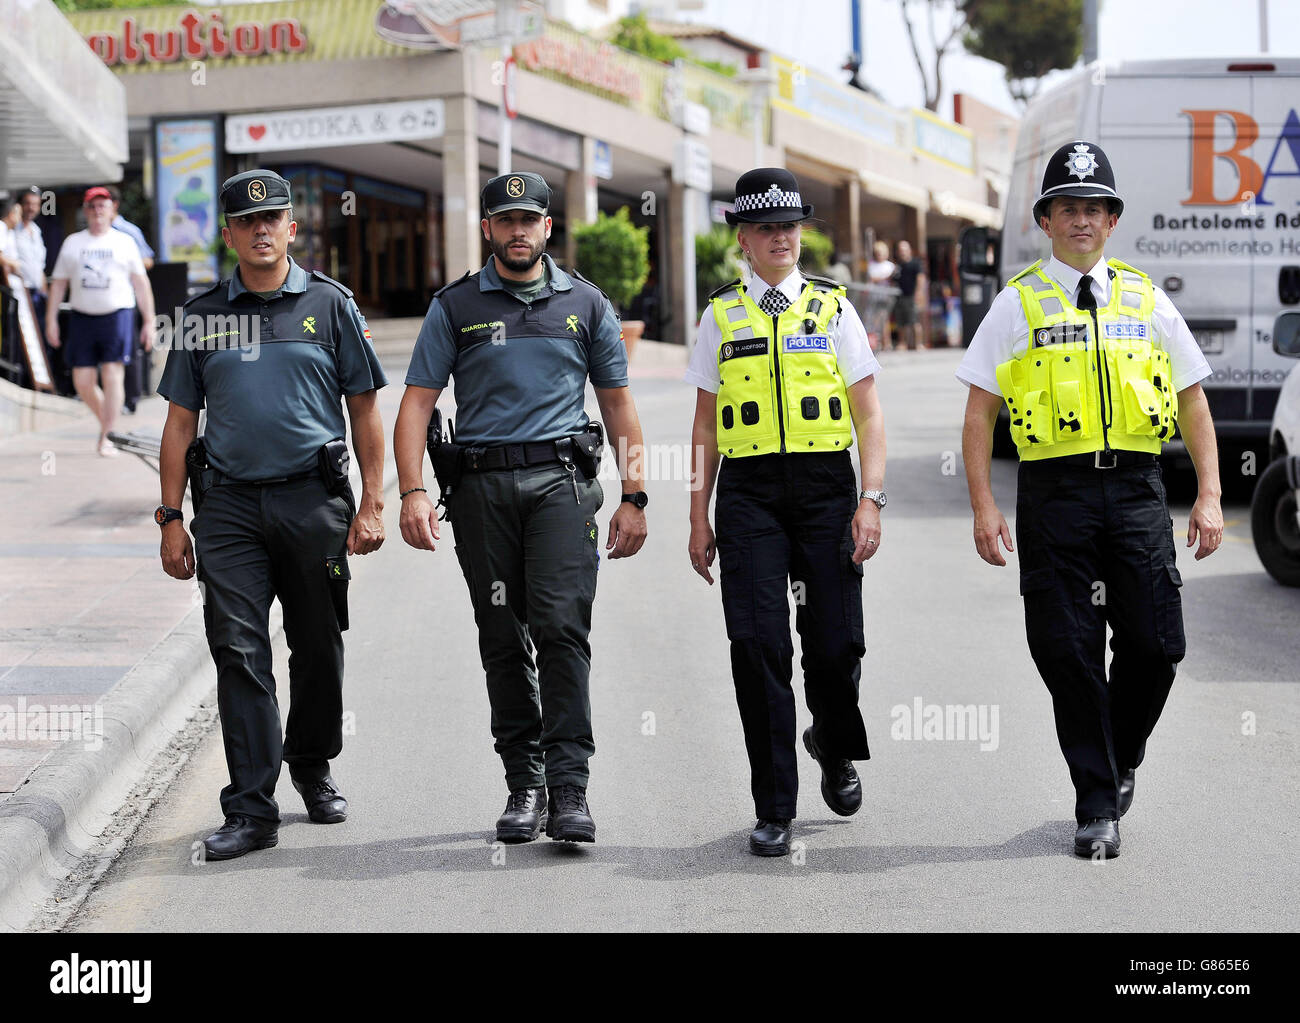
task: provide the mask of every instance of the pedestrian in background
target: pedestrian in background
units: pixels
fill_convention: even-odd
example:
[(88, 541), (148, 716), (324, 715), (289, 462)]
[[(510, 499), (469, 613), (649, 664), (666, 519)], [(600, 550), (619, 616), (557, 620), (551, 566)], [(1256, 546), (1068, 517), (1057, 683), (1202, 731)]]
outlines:
[[(787, 586), (799, 586), (796, 613), (806, 697), (814, 724), (803, 733), (803, 744), (822, 770), (821, 795), (834, 813), (850, 816), (860, 808), (863, 790), (852, 761), (870, 759), (867, 737), (858, 704), (861, 659), (865, 651), (862, 600), (863, 563), (879, 549), (886, 439), (874, 375), (879, 369), (860, 319), (838, 283), (799, 271), (801, 224), (814, 210), (803, 203), (795, 175), (781, 168), (759, 168), (743, 174), (736, 183), (734, 212), (727, 213), (747, 264), (746, 273), (710, 295), (685, 378), (699, 389), (692, 431), (692, 483), (688, 552), (692, 569), (712, 585), (710, 568), (718, 557), (733, 679), (751, 771), (751, 789), (757, 820), (748, 842), (755, 856), (787, 855), (799, 793)], [(856, 429), (864, 490), (859, 491), (850, 453)], [(717, 477), (716, 536), (708, 518)]]
[(21, 194), (21, 221), (15, 234), (22, 275), (32, 303), (34, 316), (43, 339), (47, 284), (45, 270), (47, 250), (42, 232), (36, 220), (40, 212), (42, 194), (39, 188), (32, 186)]
[[(169, 402), (160, 457), (162, 503), (157, 509), (163, 568), (170, 576), (187, 580), (197, 572), (204, 589), (205, 632), (217, 671), (218, 704), (230, 782), (220, 793), (224, 824), (203, 842), (208, 859), (228, 859), (277, 844), (280, 816), (274, 790), (284, 763), (313, 823), (344, 822), (349, 809), (329, 770), (342, 748), (344, 633), (348, 627), (348, 556), (373, 552), (383, 544), (383, 431), (376, 391), (387, 383), (350, 290), (317, 271), (306, 272), (287, 253), (296, 233), (289, 182), (270, 170), (257, 169), (230, 177), (222, 185), (223, 240), (239, 257), (235, 274), (187, 302), (158, 390)], [(280, 601), (289, 656), (290, 709), (282, 736), (267, 619), (274, 598)], [(346, 408), (363, 485), (359, 506), (349, 483), (343, 404)], [(189, 462), (193, 473), (194, 543), (185, 531), (181, 506)], [(209, 412), (202, 445), (187, 459), (203, 407)]]
[[(1119, 818), (1129, 809), (1148, 738), (1165, 704), (1186, 646), (1171, 521), (1157, 456), (1177, 426), (1195, 466), (1200, 490), (1188, 523), (1187, 546), (1199, 539), (1198, 560), (1218, 549), (1223, 529), (1215, 431), (1200, 381), (1212, 373), (1196, 341), (1168, 297), (1142, 272), (1103, 253), (1124, 209), (1109, 161), (1098, 145), (1080, 140), (1063, 146), (1049, 158), (1033, 214), (1052, 243), (1052, 256), (1015, 275), (992, 303), (956, 373), (969, 390), (962, 444), (978, 554), (991, 565), (1006, 565), (998, 544), (1014, 551), (1007, 523), (996, 505), (990, 485), (991, 435), (1004, 402), (1020, 459), (1015, 527), (1029, 651), (1052, 697), (1057, 737), (1076, 791), (1074, 851), (1081, 856), (1114, 857), (1120, 852)], [(1113, 656), (1107, 678), (1105, 641), (1109, 624)]]
[(895, 301), (893, 315), (898, 334), (898, 340), (894, 347), (904, 347), (910, 350), (916, 350), (921, 329), (919, 317), (926, 308), (928, 300), (928, 287), (923, 265), (920, 259), (914, 257), (909, 241), (901, 240), (896, 245), (897, 266), (894, 281), (901, 293)]
[[(125, 366), (124, 379), (124, 411), (134, 415), (147, 375), (147, 353), (137, 340), (131, 359)], [(113, 200), (113, 229), (127, 235), (136, 245), (146, 272), (154, 266), (156, 252), (149, 244), (140, 228), (121, 215), (121, 194), (119, 188), (109, 185), (108, 190)]]
[[(128, 236), (111, 228), (115, 206), (109, 189), (99, 186), (88, 189), (82, 201), (88, 227), (68, 237), (61, 247), (51, 276), (45, 330), (50, 347), (59, 348), (64, 344), (58, 325), (59, 307), (68, 293), (71, 307), (65, 362), (71, 367), (76, 393), (98, 418), (100, 427), (97, 449), (100, 455), (111, 456), (118, 454), (108, 437), (124, 404), (124, 370), (137, 339), (145, 352), (152, 351), (154, 332), (154, 300), (137, 246)], [(143, 321), (138, 333), (134, 327), (137, 308)]]

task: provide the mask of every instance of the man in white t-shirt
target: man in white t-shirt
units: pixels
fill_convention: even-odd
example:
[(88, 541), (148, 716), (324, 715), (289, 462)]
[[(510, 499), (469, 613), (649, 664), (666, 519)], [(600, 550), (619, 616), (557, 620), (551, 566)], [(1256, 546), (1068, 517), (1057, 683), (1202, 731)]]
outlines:
[(154, 301), (137, 244), (127, 235), (112, 229), (115, 202), (107, 188), (93, 187), (86, 192), (83, 203), (88, 229), (69, 236), (61, 247), (50, 281), (46, 325), (48, 343), (56, 349), (62, 345), (58, 324), (58, 310), (67, 292), (72, 309), (65, 355), (77, 393), (101, 422), (97, 449), (103, 457), (117, 454), (107, 437), (124, 402), (124, 365), (130, 361), (134, 337), (134, 314), (138, 304), (143, 322), (139, 336), (145, 351), (152, 350), (154, 327)]

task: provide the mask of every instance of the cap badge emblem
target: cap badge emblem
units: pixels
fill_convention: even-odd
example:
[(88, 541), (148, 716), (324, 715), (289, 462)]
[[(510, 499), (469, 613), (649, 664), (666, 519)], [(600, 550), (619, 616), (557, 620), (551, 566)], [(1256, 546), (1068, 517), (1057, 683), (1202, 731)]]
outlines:
[(506, 183), (506, 190), (508, 195), (512, 198), (519, 198), (525, 193), (525, 183), (521, 177), (510, 177)]
[(1097, 167), (1096, 156), (1088, 149), (1087, 145), (1081, 143), (1074, 146), (1074, 153), (1067, 156), (1066, 167), (1068, 172), (1081, 180), (1093, 174)]
[(250, 181), (247, 189), (250, 200), (258, 203), (266, 199), (266, 188), (264, 182), (258, 178)]

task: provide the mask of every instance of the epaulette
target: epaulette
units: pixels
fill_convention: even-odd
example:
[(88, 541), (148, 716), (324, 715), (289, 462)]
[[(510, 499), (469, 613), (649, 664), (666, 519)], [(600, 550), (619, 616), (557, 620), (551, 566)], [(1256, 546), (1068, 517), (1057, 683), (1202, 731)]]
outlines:
[(340, 282), (326, 275), (318, 270), (314, 269), (309, 272), (312, 277), (332, 285), (343, 293), (349, 299), (353, 297), (352, 291)]
[(478, 270), (468, 271), (455, 281), (450, 282), (435, 292), (434, 297), (437, 298), (450, 289), (468, 280), (476, 277), (479, 271)]
[(556, 264), (559, 269), (568, 276), (588, 285), (594, 288), (613, 306), (613, 303), (600, 287), (577, 271), (576, 269), (563, 267)]
[(711, 301), (714, 298), (733, 288), (739, 288), (742, 284), (741, 278), (737, 278), (716, 289), (707, 296), (707, 300)]
[(1108, 266), (1114, 269), (1133, 273), (1143, 278), (1148, 278), (1147, 274), (1133, 266), (1122, 261), (1116, 258), (1111, 258), (1107, 260)]
[(832, 288), (843, 288), (842, 283), (832, 278), (826, 276), (804, 273), (803, 275), (808, 282), (813, 283), (826, 285)]
[(219, 280), (205, 290), (194, 295), (184, 301), (183, 307), (187, 307), (191, 304), (199, 299), (211, 294), (221, 288), (228, 286), (229, 280)]
[(1035, 262), (1009, 279), (1007, 283), (1010, 284), (1015, 282), (1027, 275), (1038, 270), (1041, 266), (1043, 261), (1040, 259)]

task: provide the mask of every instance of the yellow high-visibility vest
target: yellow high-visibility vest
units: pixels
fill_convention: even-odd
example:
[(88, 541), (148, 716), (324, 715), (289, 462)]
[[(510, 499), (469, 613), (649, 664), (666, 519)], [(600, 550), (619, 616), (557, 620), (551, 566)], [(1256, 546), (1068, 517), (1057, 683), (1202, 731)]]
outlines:
[(835, 346), (828, 329), (846, 292), (843, 287), (822, 278), (810, 279), (797, 299), (776, 319), (759, 308), (739, 280), (729, 284), (710, 295), (711, 308), (722, 335), (716, 354), (721, 383), (717, 398), (717, 440), (720, 453), (733, 458), (781, 452), (820, 452), (846, 450), (852, 445), (851, 415), (846, 388), (836, 361)]
[(1031, 333), (1027, 350), (997, 367), (997, 380), (1011, 415), (1011, 433), (1021, 460), (1036, 460), (1109, 449), (1156, 453), (1174, 434), (1178, 406), (1168, 354), (1157, 344), (1154, 317), (1155, 289), (1146, 274), (1114, 258), (1107, 264), (1114, 272), (1109, 303), (1093, 313), (1079, 310), (1038, 261), (1008, 281), (1018, 291)]

